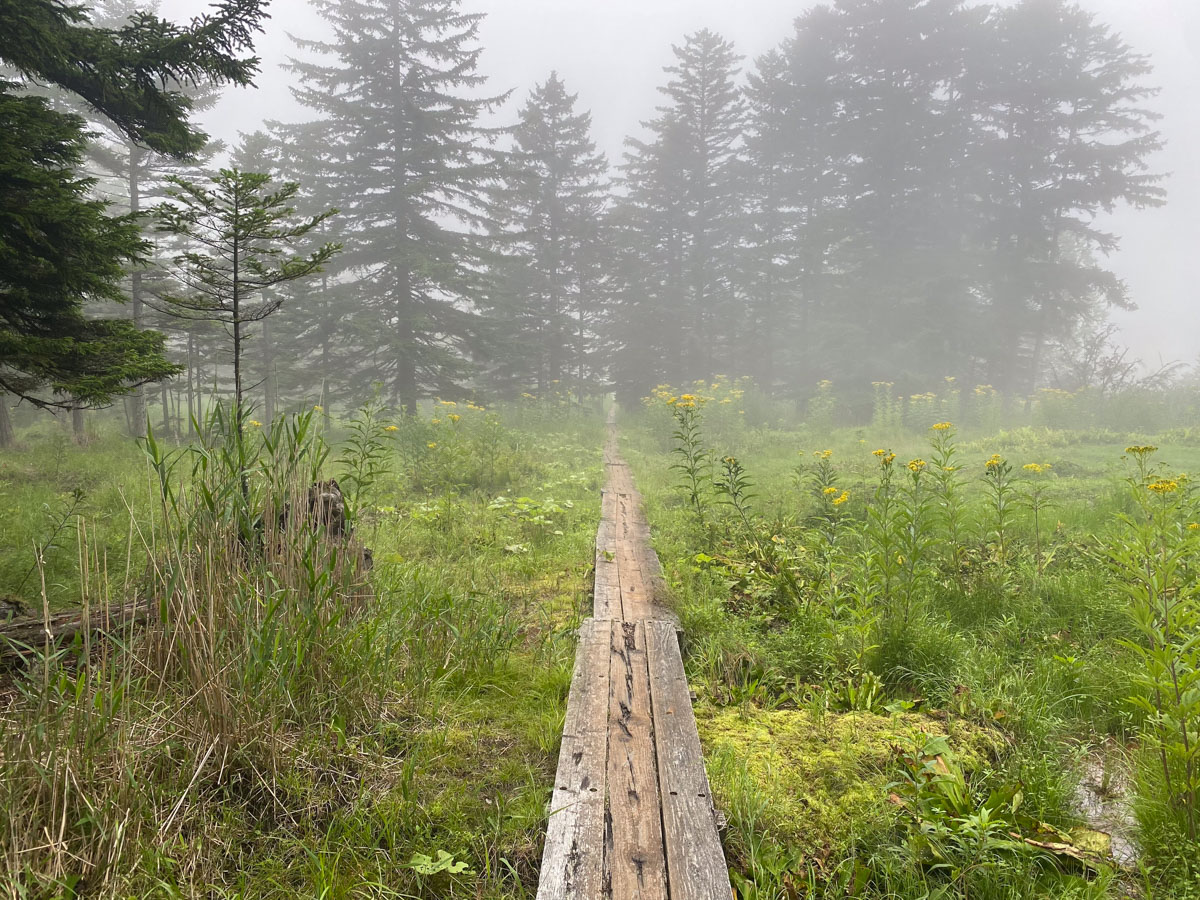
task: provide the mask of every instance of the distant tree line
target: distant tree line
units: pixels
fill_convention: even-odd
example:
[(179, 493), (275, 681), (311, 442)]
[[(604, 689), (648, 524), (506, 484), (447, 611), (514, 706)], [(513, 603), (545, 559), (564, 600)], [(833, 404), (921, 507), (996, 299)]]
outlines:
[[(294, 95), (312, 113), (306, 122), (269, 124), (228, 152), (229, 172), (266, 176), (255, 190), (283, 189), (317, 243), (343, 246), (303, 270), (308, 278), (251, 281), (250, 307), (272, 313), (237, 322), (237, 385), (271, 414), (287, 403), (358, 402), (374, 389), (408, 412), (429, 396), (553, 394), (572, 399), (616, 387), (624, 397), (639, 397), (657, 383), (746, 374), (774, 393), (803, 397), (823, 378), (864, 384), (885, 378), (916, 389), (951, 375), (1019, 396), (1070, 367), (1055, 360), (1103, 332), (1106, 310), (1131, 305), (1125, 286), (1103, 264), (1118, 242), (1096, 220), (1119, 203), (1145, 208), (1164, 202), (1161, 178), (1146, 167), (1158, 144), (1148, 62), (1090, 14), (1065, 0), (1025, 0), (1003, 7), (953, 0), (844, 0), (808, 9), (780, 45), (746, 66), (731, 43), (709, 30), (686, 36), (665, 73), (662, 104), (613, 169), (591, 140), (591, 119), (556, 73), (534, 88), (504, 125), (505, 94), (491, 94), (480, 72), (479, 15), (462, 11), (460, 0), (311, 0), (328, 24), (328, 41), (298, 41)], [(203, 251), (184, 227), (167, 228), (154, 247), (129, 230), (146, 210), (208, 177), (222, 147), (208, 143), (179, 117), (215, 98), (215, 82), (248, 83), (257, 61), (204, 64), (194, 71), (175, 61), (149, 73), (176, 85), (151, 112), (176, 115), (160, 133), (86, 93), (78, 111), (96, 122), (83, 177), (83, 136), (56, 135), (62, 190), (99, 194), (113, 202), (110, 240), (124, 243), (91, 277), (37, 288), (74, 296), (69, 328), (97, 339), (138, 342), (126, 357), (110, 351), (107, 381), (90, 370), (65, 374), (5, 347), (0, 389), (39, 401), (90, 406), (130, 392), (130, 429), (146, 420), (142, 385), (159, 380), (167, 425), (198, 409), (201, 394), (231, 389), (230, 315), (200, 316), (187, 272)], [(134, 0), (101, 2), (88, 30), (119, 36), (155, 20)], [(235, 50), (257, 25), (260, 3), (226, 3)], [(71, 77), (49, 77), (5, 41), (0, 60), (27, 76), (75, 91)], [(0, 340), (9, 341), (11, 298), (30, 289), (0, 275)], [(0, 163), (39, 152), (5, 131)], [(10, 119), (19, 105), (53, 102), (24, 98), (9, 81), (0, 97)], [(107, 319), (77, 316), (84, 298), (107, 314), (125, 297), (133, 302)]]
[(679, 48), (649, 140), (632, 142), (623, 168), (625, 193), (613, 204), (624, 282), (616, 293), (617, 378), (632, 392), (655, 380), (677, 383), (718, 373), (749, 374), (770, 388), (808, 392), (820, 378), (864, 384), (886, 378), (919, 388), (951, 375), (1013, 394), (1030, 392), (1046, 369), (1048, 354), (1106, 307), (1131, 305), (1125, 287), (1102, 263), (1117, 241), (1096, 225), (1096, 216), (1122, 202), (1141, 207), (1163, 202), (1160, 178), (1146, 171), (1146, 158), (1160, 145), (1146, 102), (1148, 63), (1080, 7), (1060, 0), (1025, 0), (1004, 8), (949, 0), (844, 0), (803, 13), (791, 37), (756, 61), (742, 87), (735, 49), (710, 31), (691, 35)]

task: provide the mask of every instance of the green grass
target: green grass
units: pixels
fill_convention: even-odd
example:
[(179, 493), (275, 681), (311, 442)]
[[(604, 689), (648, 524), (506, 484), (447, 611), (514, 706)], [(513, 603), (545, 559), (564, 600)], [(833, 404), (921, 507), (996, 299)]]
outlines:
[[(1153, 753), (1139, 748), (1146, 716), (1130, 699), (1145, 695), (1129, 602), (1103, 560), (1119, 515), (1137, 512), (1127, 481), (1134, 462), (1124, 458), (1127, 444), (1158, 443), (1156, 462), (1167, 475), (1200, 470), (1200, 446), (1187, 431), (1154, 436), (1025, 427), (1001, 433), (967, 433), (956, 438), (965, 502), (960, 562), (952, 566), (945, 525), (924, 513), (929, 567), (914, 576), (915, 602), (908, 616), (877, 599), (881, 575), (870, 524), (881, 467), (876, 448), (894, 450), (900, 490), (909, 482), (908, 459), (931, 459), (929, 438), (911, 431), (852, 428), (816, 433), (802, 427), (746, 425), (745, 415), (713, 398), (703, 409), (703, 435), (715, 461), (732, 454), (748, 474), (754, 516), (746, 523), (712, 493), (702, 522), (690, 506), (672, 447), (670, 410), (659, 404), (626, 417), (624, 441), (688, 637), (687, 671), (701, 698), (701, 732), (718, 799), (732, 814), (727, 846), (736, 887), (743, 898), (810, 896), (922, 897), (1119, 896), (1136, 883), (1149, 896), (1192, 896), (1194, 868), (1183, 860), (1179, 816), (1155, 801)], [(1105, 748), (1116, 767), (1138, 772), (1133, 803), (1142, 825), (1141, 871), (1101, 867), (1089, 876), (1044, 854), (1012, 851), (990, 836), (965, 845), (991, 794), (1019, 791), (1019, 812), (1066, 832), (1083, 824), (1073, 799), (1089, 749)], [(905, 703), (988, 736), (993, 749), (982, 757), (952, 736), (949, 752), (968, 760), (966, 806), (924, 819), (955, 850), (933, 858), (913, 818), (888, 802), (887, 783), (898, 777), (896, 714)], [(1040, 518), (1044, 572), (1036, 571), (1032, 514), (1022, 506), (1012, 516), (1001, 558), (982, 475), (993, 452), (1010, 460), (1022, 494), (1033, 475), (1021, 469), (1025, 463), (1050, 464)], [(829, 450), (836, 485), (849, 499), (835, 510), (812, 485), (820, 455)], [(834, 733), (848, 717), (874, 723), (851, 734)], [(1196, 515), (1188, 483), (1179, 515)]]
[[(378, 419), (370, 436), (384, 452), (358, 500), (356, 539), (373, 549), (375, 565), (365, 583), (353, 560), (294, 530), (275, 532), (272, 502), (300, 503), (309, 477), (283, 474), (251, 431), (250, 505), (263, 511), (263, 551), (249, 551), (238, 529), (239, 475), (223, 463), (232, 438), (215, 432), (203, 459), (188, 450), (162, 467), (177, 499), (164, 504), (157, 495), (157, 474), (141, 449), (112, 433), (78, 449), (51, 427), (21, 434), (21, 447), (0, 457), (7, 486), (0, 588), (37, 609), (124, 598), (135, 591), (167, 605), (167, 621), (92, 652), (90, 666), (77, 665), (77, 647), (9, 676), (0, 713), (0, 897), (532, 897), (536, 887), (540, 848), (574, 656), (574, 629), (584, 612), (599, 503), (602, 431), (598, 414), (525, 407), (496, 415), (472, 408), (451, 422), (446, 406), (413, 421)], [(343, 473), (344, 429), (318, 434), (314, 419), (285, 436), (276, 459), (310, 459), (324, 477)], [(46, 542), (45, 511), (77, 484), (87, 492), (31, 579), (21, 583), (37, 542)], [(453, 858), (450, 866), (420, 865), (444, 852)], [(97, 563), (81, 573), (79, 546)]]
[[(52, 422), (22, 432), (18, 449), (1, 454), (0, 591), (36, 611), (145, 596), (168, 610), (166, 621), (102, 647), (72, 647), (9, 678), (0, 699), (0, 897), (533, 897), (578, 624), (585, 612), (601, 481), (602, 415), (532, 403), (496, 412), (439, 403), (413, 421), (379, 416), (329, 424), (303, 415), (282, 431), (251, 430), (245, 492), (228, 433), (208, 434), (204, 453), (159, 446), (155, 456), (103, 426), (88, 447), (78, 447)], [(870, 525), (880, 470), (876, 447), (929, 460), (925, 435), (854, 428), (820, 432), (778, 424), (779, 409), (754, 395), (702, 411), (703, 438), (719, 457), (736, 455), (752, 483), (747, 520), (711, 493), (702, 523), (679, 488), (666, 410), (638, 411), (623, 418), (624, 440), (686, 632), (686, 661), (714, 790), (729, 822), (724, 844), (740, 898), (970, 898), (1198, 896), (1193, 861), (1145, 740), (1148, 717), (1129, 698), (1147, 695), (1126, 589), (1103, 560), (1121, 513), (1135, 514), (1123, 449), (1147, 435), (1024, 428), (957, 438), (966, 491), (960, 553), (949, 552), (944, 525), (931, 525), (906, 614), (880, 593), (881, 557)], [(1080, 864), (1009, 840), (1043, 822), (1065, 841), (1084, 840), (1074, 793), (1097, 759), (1131, 787), (1143, 843), (1139, 870)], [(351, 474), (358, 541), (372, 549), (376, 566), (365, 575), (350, 554), (274, 524), (280, 504), (298, 504), (312, 478)], [(1038, 573), (1030, 511), (1015, 510), (1001, 557), (981, 475), (993, 452), (1015, 464), (1048, 463)], [(1200, 471), (1200, 442), (1183, 430), (1153, 438), (1164, 472)], [(845, 504), (834, 509), (813, 486), (813, 469), (826, 449)], [(175, 493), (164, 503), (160, 475)]]

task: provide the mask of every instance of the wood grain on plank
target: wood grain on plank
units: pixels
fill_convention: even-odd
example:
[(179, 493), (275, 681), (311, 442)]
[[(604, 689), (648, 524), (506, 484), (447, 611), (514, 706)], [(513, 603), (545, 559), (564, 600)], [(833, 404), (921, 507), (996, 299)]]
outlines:
[(590, 900), (601, 897), (604, 883), (604, 860), (605, 794), (610, 631), (608, 623), (589, 619), (581, 626), (574, 673), (570, 690), (563, 737), (551, 799), (537, 900)]
[(608, 723), (609, 740), (607, 782), (611, 828), (611, 846), (607, 865), (613, 898), (667, 898), (667, 877), (658, 786), (644, 626), (640, 623), (613, 621), (611, 629), (610, 658), (610, 701)]
[(611, 558), (603, 551), (597, 550), (593, 594), (593, 616), (599, 620), (606, 620), (620, 617), (621, 602), (618, 570), (615, 556)]
[(688, 686), (681, 659), (675, 625), (669, 622), (647, 622), (646, 626), (647, 650), (666, 851), (672, 900), (729, 900), (732, 891), (718, 832), (709, 782), (706, 773)]

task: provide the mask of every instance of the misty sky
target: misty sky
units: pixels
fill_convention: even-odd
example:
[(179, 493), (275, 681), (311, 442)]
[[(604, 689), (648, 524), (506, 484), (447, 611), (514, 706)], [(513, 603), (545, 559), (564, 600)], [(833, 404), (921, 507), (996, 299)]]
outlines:
[[(653, 114), (671, 46), (687, 33), (708, 26), (735, 42), (748, 63), (788, 35), (793, 18), (811, 4), (798, 0), (465, 0), (464, 8), (488, 13), (480, 35), (485, 49), (481, 65), (497, 93), (515, 88), (508, 115), (511, 119), (531, 85), (556, 69), (594, 118), (596, 141), (614, 162), (619, 160), (624, 136)], [(1169, 145), (1155, 160), (1156, 170), (1170, 174), (1168, 206), (1158, 210), (1119, 210), (1105, 226), (1122, 236), (1122, 247), (1109, 264), (1127, 282), (1140, 311), (1115, 316), (1124, 329), (1123, 338), (1146, 363), (1176, 359), (1192, 362), (1200, 355), (1200, 305), (1194, 283), (1200, 237), (1200, 174), (1196, 171), (1200, 142), (1200, 0), (1080, 0), (1082, 4), (1120, 32), (1136, 51), (1151, 55), (1156, 69), (1153, 80), (1163, 91), (1151, 104), (1165, 116), (1159, 126)], [(274, 0), (267, 28), (256, 47), (265, 64), (256, 90), (233, 91), (202, 119), (208, 132), (235, 141), (239, 131), (255, 131), (264, 119), (300, 120), (305, 114), (289, 98), (289, 75), (277, 65), (295, 52), (288, 36), (323, 37), (322, 22), (304, 0)], [(179, 20), (204, 11), (210, 0), (162, 0), (162, 14)]]

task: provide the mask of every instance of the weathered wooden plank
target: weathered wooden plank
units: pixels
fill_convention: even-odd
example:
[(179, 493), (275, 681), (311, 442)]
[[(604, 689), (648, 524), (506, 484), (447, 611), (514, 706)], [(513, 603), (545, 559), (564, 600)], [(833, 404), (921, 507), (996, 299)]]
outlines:
[(618, 568), (615, 556), (610, 558), (604, 551), (598, 549), (596, 556), (593, 592), (593, 616), (599, 620), (607, 620), (620, 617), (621, 603)]
[(653, 618), (645, 588), (637, 555), (628, 542), (623, 542), (619, 547), (617, 555), (622, 616), (626, 621), (636, 621)]
[(601, 897), (604, 881), (603, 853), (605, 820), (605, 794), (610, 631), (608, 623), (589, 619), (580, 627), (580, 637), (554, 786), (551, 799), (537, 900), (591, 900)]
[[(615, 521), (617, 508), (616, 504), (617, 500), (616, 494), (612, 491), (610, 486), (606, 482), (606, 486), (602, 489), (601, 508), (601, 517), (602, 521)], [(611, 480), (611, 472), (609, 477)]]
[(609, 797), (610, 844), (605, 862), (613, 898), (667, 899), (667, 880), (656, 764), (644, 627), (639, 623), (614, 621), (611, 628), (608, 733), (607, 789)]
[(646, 638), (666, 852), (672, 900), (729, 900), (732, 894), (726, 865), (718, 834), (712, 799), (674, 624), (669, 622), (646, 622)]

